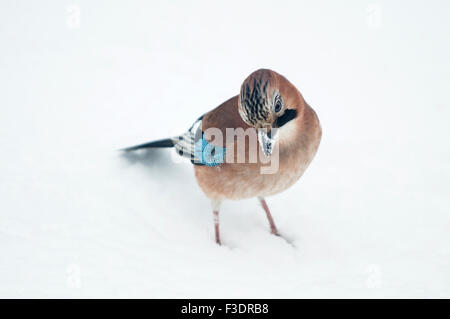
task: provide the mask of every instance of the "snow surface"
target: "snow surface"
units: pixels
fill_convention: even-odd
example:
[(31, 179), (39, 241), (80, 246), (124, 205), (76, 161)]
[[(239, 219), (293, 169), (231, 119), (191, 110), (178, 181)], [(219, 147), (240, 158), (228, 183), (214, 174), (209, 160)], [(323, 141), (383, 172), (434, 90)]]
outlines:
[[(450, 147), (450, 61), (448, 1), (347, 1), (345, 5), (332, 1), (244, 1), (125, 1), (42, 1), (3, 1), (0, 5), (0, 103), (1, 107), (0, 126), (0, 297), (262, 297), (273, 298), (320, 297), (450, 297)], [(224, 203), (221, 215), (222, 247), (215, 245), (210, 204), (196, 184), (191, 164), (176, 162), (176, 155), (166, 150), (120, 156), (119, 148), (181, 133), (200, 115), (237, 93), (241, 83), (248, 74), (262, 66), (275, 69), (293, 82), (319, 114), (324, 134), (317, 156), (301, 180), (286, 192), (267, 199), (279, 229), (293, 244), (271, 235), (265, 216), (255, 200)], [(80, 8), (80, 25), (70, 16)]]

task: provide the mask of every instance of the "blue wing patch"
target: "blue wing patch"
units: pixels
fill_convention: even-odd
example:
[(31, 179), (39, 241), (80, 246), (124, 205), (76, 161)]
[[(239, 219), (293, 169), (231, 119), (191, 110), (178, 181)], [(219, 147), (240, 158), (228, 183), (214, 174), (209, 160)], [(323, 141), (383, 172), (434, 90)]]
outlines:
[(221, 164), (225, 161), (226, 148), (218, 146), (215, 146), (210, 143), (203, 137), (195, 142), (194, 155), (197, 162), (204, 165), (214, 167), (212, 166), (217, 166)]

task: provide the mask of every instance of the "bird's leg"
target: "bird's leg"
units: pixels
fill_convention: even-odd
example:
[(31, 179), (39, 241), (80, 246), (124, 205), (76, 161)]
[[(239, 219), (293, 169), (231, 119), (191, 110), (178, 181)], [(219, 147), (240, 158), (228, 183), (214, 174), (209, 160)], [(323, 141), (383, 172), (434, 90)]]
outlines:
[(219, 228), (219, 211), (221, 202), (216, 200), (213, 200), (212, 203), (214, 220), (215, 236), (216, 243), (219, 245), (221, 245), (220, 235)]
[(217, 211), (213, 211), (214, 217), (215, 235), (216, 244), (221, 245), (220, 235), (219, 228), (219, 212)]
[(257, 197), (266, 213), (270, 226), (271, 230), (271, 233), (277, 236), (280, 236), (275, 224), (272, 216), (269, 209), (267, 204), (264, 198), (262, 197)]

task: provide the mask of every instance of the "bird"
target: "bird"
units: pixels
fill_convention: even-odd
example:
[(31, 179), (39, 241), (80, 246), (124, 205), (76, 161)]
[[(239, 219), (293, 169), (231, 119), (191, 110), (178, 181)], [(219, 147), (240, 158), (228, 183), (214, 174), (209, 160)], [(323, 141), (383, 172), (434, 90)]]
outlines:
[(214, 225), (215, 241), (218, 245), (222, 244), (219, 227), (219, 212), (223, 201), (257, 198), (267, 217), (271, 234), (280, 236), (265, 198), (282, 192), (299, 180), (313, 159), (318, 149), (322, 135), (322, 129), (318, 116), (311, 106), (307, 103), (298, 89), (282, 75), (270, 69), (258, 69), (250, 74), (242, 83), (239, 94), (232, 97), (215, 108), (199, 117), (185, 133), (178, 136), (153, 141), (121, 149), (126, 152), (150, 148), (174, 148), (179, 155), (189, 158), (193, 165), (197, 184), (211, 202)]

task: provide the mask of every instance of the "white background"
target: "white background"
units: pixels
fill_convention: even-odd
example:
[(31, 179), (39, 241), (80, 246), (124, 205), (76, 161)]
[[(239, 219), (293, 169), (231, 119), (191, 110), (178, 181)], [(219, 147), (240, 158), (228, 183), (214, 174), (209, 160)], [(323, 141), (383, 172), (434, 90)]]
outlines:
[[(0, 5), (0, 297), (287, 297), (450, 297), (450, 147), (450, 83), (449, 6), (447, 1), (164, 1), (3, 1)], [(210, 205), (195, 182), (191, 164), (174, 162), (170, 150), (124, 158), (117, 152), (118, 148), (182, 133), (199, 116), (237, 93), (246, 75), (261, 67), (274, 69), (295, 84), (320, 117), (324, 137), (315, 159), (301, 180), (290, 189), (267, 200), (280, 230), (293, 244), (270, 235), (264, 213), (255, 200), (224, 203), (220, 216), (224, 247), (215, 245)]]

